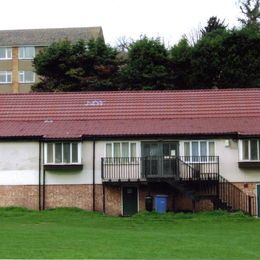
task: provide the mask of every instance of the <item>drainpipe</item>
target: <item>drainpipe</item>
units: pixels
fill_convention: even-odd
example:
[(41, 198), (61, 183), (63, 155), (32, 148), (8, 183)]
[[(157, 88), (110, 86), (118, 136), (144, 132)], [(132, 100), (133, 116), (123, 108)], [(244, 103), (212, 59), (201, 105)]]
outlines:
[(93, 172), (93, 211), (94, 211), (96, 210), (95, 201), (96, 196), (95, 191), (96, 193), (95, 188), (95, 146), (96, 142), (95, 144), (95, 139), (93, 139), (93, 170), (92, 168)]
[(39, 141), (39, 181), (38, 186), (39, 202), (39, 211), (41, 211), (41, 167), (42, 169), (41, 160), (41, 153), (42, 155), (41, 150), (42, 144), (40, 139)]
[(42, 209), (45, 210), (45, 185), (46, 177), (45, 168), (43, 171), (43, 204)]
[[(44, 167), (43, 168), (43, 183), (42, 187), (43, 185), (42, 194), (42, 210), (45, 210), (45, 189), (46, 177), (46, 173)], [(42, 160), (44, 164), (45, 158), (45, 154), (43, 151), (43, 157), (42, 155), (43, 159)], [(43, 142), (43, 146), (44, 148), (44, 144)]]

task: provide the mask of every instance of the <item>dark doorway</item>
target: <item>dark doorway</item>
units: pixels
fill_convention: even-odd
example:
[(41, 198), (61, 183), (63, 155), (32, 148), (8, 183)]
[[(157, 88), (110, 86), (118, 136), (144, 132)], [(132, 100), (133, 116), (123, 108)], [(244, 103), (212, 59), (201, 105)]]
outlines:
[(143, 142), (142, 145), (142, 157), (143, 157), (147, 158), (143, 167), (143, 171), (145, 171), (147, 175), (156, 177), (157, 176), (163, 176), (161, 177), (171, 176), (175, 174), (176, 164), (176, 156), (178, 156), (178, 142)]
[(137, 187), (124, 187), (122, 188), (123, 196), (123, 215), (126, 216), (131, 216), (136, 213), (137, 213), (138, 209), (137, 200)]

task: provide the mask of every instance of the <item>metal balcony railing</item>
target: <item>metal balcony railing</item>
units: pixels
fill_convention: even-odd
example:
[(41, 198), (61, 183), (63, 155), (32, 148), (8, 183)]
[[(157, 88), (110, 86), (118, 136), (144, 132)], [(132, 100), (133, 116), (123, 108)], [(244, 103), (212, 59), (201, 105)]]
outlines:
[(151, 156), (147, 157), (109, 157), (101, 158), (102, 176), (103, 181), (119, 181), (140, 180), (144, 180), (156, 178), (172, 178), (178, 180), (218, 180), (219, 170), (219, 160), (218, 156)]

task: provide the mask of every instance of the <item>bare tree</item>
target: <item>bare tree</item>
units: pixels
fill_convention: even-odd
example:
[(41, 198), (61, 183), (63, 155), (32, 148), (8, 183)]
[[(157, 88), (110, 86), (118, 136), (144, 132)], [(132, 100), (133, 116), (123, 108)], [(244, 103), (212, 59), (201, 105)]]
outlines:
[(197, 42), (200, 38), (201, 40), (202, 35), (201, 30), (203, 29), (201, 29), (202, 27), (200, 23), (197, 27), (198, 28), (193, 28), (188, 34), (184, 34), (183, 37), (183, 38), (187, 39), (188, 42), (190, 46), (194, 46)]
[(260, 26), (260, 0), (241, 0), (239, 1), (240, 5), (240, 9), (242, 13), (244, 16), (244, 18), (240, 18), (238, 19), (242, 24), (244, 26), (256, 26), (259, 30)]
[(127, 38), (126, 36), (121, 36), (123, 37), (119, 37), (117, 41), (116, 46), (119, 50), (121, 52), (128, 52), (130, 44), (134, 42), (135, 41), (131, 38)]

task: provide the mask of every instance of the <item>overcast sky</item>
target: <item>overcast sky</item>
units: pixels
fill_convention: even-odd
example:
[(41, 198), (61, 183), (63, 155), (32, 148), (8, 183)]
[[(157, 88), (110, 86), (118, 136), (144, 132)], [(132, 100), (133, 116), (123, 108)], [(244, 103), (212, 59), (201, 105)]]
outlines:
[(167, 45), (171, 45), (177, 42), (183, 34), (189, 35), (192, 30), (196, 29), (199, 25), (204, 26), (208, 18), (213, 15), (225, 20), (231, 27), (238, 24), (237, 17), (241, 16), (238, 4), (238, 0), (139, 0), (9, 0), (5, 1), (1, 1), (0, 30), (11, 29), (46, 28), (73, 27), (102, 26), (106, 42), (114, 45), (119, 37), (123, 37), (136, 39), (145, 34), (150, 37), (161, 37)]

